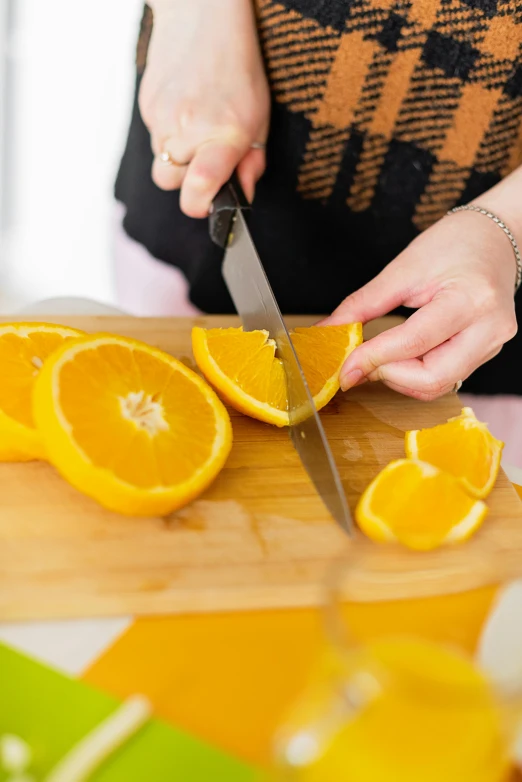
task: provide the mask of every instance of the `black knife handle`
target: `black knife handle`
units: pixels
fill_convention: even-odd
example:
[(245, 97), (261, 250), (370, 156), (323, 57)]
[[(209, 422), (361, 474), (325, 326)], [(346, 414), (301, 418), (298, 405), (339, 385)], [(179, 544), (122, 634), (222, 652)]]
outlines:
[(249, 211), (251, 207), (243, 191), (236, 173), (234, 173), (231, 178), (220, 190), (216, 196), (211, 206), (209, 217), (209, 229), (211, 240), (222, 248), (226, 248), (229, 240), (234, 215), (237, 210), (245, 211)]

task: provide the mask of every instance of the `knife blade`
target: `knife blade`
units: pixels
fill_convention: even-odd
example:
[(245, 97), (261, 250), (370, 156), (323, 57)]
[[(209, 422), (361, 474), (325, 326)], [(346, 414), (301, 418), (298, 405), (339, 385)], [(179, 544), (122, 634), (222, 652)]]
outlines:
[(250, 207), (235, 176), (220, 191), (213, 202), (209, 220), (210, 234), (213, 241), (225, 250), (222, 272), (233, 302), (246, 330), (265, 329), (276, 342), (278, 353), (283, 363), (287, 385), (290, 436), (303, 465), (324, 504), (332, 516), (349, 535), (353, 534), (353, 522), (336, 465), (302, 368), (260, 258), (258, 254), (246, 223), (245, 214)]

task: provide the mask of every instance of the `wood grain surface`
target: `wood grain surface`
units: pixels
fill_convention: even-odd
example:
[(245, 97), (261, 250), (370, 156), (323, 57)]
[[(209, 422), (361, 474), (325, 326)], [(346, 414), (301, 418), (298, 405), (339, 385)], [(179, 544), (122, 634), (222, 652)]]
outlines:
[[(0, 620), (60, 617), (193, 612), (316, 605), (323, 599), (325, 579), (334, 559), (346, 556), (350, 565), (350, 595), (355, 600), (372, 601), (452, 593), (513, 578), (522, 570), (522, 504), (503, 473), (489, 501), (490, 511), (484, 527), (469, 544), (417, 555), (397, 546), (376, 546), (358, 534), (352, 543), (330, 519), (301, 465), (285, 430), (279, 430), (231, 411), (235, 442), (228, 463), (212, 487), (193, 504), (167, 518), (129, 519), (104, 510), (65, 483), (47, 463), (0, 464)], [(365, 385), (346, 394), (339, 394), (321, 414), (352, 510), (364, 487), (389, 460), (404, 456), (403, 438), (405, 430), (434, 425), (459, 412), (458, 399), (452, 395), (428, 405), (402, 397), (379, 385)], [(60, 319), (73, 327), (132, 336), (158, 346), (194, 367), (190, 345), (191, 325), (235, 325), (235, 319), (213, 317), (197, 319), (70, 318)], [(394, 324), (394, 320), (371, 324), (366, 336)], [(309, 320), (293, 318), (288, 321), (303, 324)]]

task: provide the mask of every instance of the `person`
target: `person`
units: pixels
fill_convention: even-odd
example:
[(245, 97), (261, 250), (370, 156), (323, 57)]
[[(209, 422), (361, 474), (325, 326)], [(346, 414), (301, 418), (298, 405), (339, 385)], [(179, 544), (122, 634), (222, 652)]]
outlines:
[(119, 252), (117, 278), (122, 302), (160, 314), (234, 312), (220, 273), (221, 251), (210, 241), (206, 219), (213, 197), (236, 169), (253, 207), (249, 225), (283, 313), (331, 313), (326, 323), (365, 321), (396, 311), (410, 314), (404, 323), (366, 342), (350, 356), (340, 375), (344, 390), (366, 381), (382, 381), (396, 391), (423, 400), (433, 400), (465, 383), (463, 391), (477, 395), (472, 405), (481, 417), (488, 416), (495, 434), (509, 438), (510, 458), (522, 467), (522, 375), (518, 367), (522, 337), (516, 336), (520, 299), (514, 295), (522, 270), (518, 247), (522, 242), (522, 10), (516, 0), (255, 0), (151, 0), (144, 12), (138, 46), (136, 94), (128, 138), (116, 184), (116, 197), (121, 204), (126, 250)]

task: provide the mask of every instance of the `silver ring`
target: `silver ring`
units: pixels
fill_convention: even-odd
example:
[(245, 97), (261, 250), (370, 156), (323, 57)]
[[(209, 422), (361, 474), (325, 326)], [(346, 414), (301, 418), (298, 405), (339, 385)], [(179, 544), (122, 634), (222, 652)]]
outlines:
[(176, 160), (172, 157), (168, 151), (163, 151), (158, 157), (161, 163), (167, 166), (185, 167), (189, 165), (190, 161), (184, 162), (180, 162)]
[(266, 144), (261, 142), (253, 142), (250, 146), (251, 149), (265, 150), (266, 148)]
[(463, 382), (462, 380), (458, 380), (455, 384), (452, 389), (452, 393), (457, 394), (460, 390), (463, 384)]

